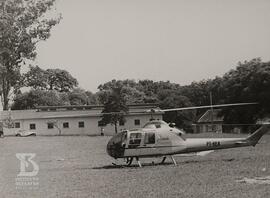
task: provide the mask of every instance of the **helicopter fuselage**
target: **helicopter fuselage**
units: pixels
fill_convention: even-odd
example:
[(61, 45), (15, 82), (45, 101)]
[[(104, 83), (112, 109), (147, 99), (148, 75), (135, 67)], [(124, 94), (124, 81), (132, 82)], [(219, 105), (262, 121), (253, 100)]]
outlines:
[(171, 156), (177, 154), (181, 154), (205, 151), (223, 149), (239, 147), (250, 146), (255, 146), (262, 135), (268, 131), (270, 125), (265, 125), (258, 129), (256, 132), (249, 136), (244, 138), (191, 138), (185, 139), (183, 136), (183, 132), (175, 128), (171, 127), (163, 121), (159, 122), (151, 122), (143, 128), (139, 129), (129, 130), (123, 131), (116, 135), (111, 138), (107, 145), (107, 153), (112, 157), (116, 159), (119, 158), (132, 158), (134, 157), (139, 158), (148, 157)]

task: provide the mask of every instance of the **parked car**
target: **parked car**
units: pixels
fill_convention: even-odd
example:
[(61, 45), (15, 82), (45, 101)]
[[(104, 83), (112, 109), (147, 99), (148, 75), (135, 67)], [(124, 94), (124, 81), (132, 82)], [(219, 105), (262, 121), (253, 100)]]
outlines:
[(16, 134), (16, 136), (23, 137), (32, 136), (36, 136), (36, 133), (34, 131), (24, 130), (19, 130)]

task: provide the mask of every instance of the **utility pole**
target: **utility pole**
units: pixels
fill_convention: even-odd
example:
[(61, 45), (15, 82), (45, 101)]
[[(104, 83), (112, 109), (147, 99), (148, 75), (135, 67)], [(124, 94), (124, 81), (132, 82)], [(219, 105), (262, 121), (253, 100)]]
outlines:
[(214, 129), (213, 120), (214, 119), (213, 116), (214, 116), (213, 113), (214, 113), (213, 108), (213, 102), (212, 97), (212, 93), (210, 90), (210, 98), (211, 112), (211, 125), (212, 133)]

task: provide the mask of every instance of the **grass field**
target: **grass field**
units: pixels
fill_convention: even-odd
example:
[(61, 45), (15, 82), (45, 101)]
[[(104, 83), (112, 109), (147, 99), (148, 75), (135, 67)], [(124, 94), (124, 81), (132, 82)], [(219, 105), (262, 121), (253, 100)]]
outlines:
[[(163, 165), (151, 165), (152, 161), (159, 162), (161, 158), (151, 159), (143, 159), (144, 168), (139, 168), (136, 166), (121, 168), (113, 167), (111, 164), (114, 160), (107, 155), (105, 149), (109, 137), (66, 136), (40, 137), (29, 137), (25, 138), (13, 137), (7, 137), (0, 139), (0, 197), (36, 197), (40, 198), (57, 197), (168, 197), (216, 197), (220, 198), (227, 197), (251, 197), (249, 198), (259, 197), (270, 198), (270, 184), (249, 184), (236, 181), (245, 177), (251, 178), (270, 175), (270, 135), (265, 135), (255, 148), (251, 147), (232, 149), (214, 152), (204, 157), (177, 157), (178, 166), (175, 166), (170, 163)], [(25, 185), (21, 186), (16, 185), (16, 179), (20, 169), (20, 162), (16, 157), (16, 153), (35, 153), (36, 157), (33, 160), (39, 165), (39, 173), (34, 177), (38, 179), (38, 185), (33, 187)]]

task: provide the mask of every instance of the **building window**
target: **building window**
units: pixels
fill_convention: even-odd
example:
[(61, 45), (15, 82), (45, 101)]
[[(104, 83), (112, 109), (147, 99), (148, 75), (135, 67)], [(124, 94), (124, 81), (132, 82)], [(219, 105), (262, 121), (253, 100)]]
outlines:
[(69, 128), (69, 123), (68, 122), (64, 122), (63, 124), (63, 128)]
[(78, 127), (80, 128), (84, 128), (85, 126), (84, 122), (83, 121), (79, 121), (81, 122), (78, 122)]
[(119, 121), (119, 126), (124, 126), (125, 124), (126, 123), (122, 120)]
[(135, 125), (140, 125), (140, 120), (139, 119), (135, 119), (134, 122)]
[(15, 122), (15, 128), (20, 128), (20, 122)]
[(35, 130), (36, 128), (36, 124), (32, 123), (29, 125), (30, 130)]
[(98, 125), (99, 127), (103, 127), (106, 126), (104, 122), (100, 120), (99, 122), (98, 120)]
[(47, 123), (48, 130), (49, 129), (53, 129), (54, 128), (54, 124), (52, 123)]
[(216, 132), (216, 125), (208, 125), (206, 126), (207, 128), (207, 132)]

